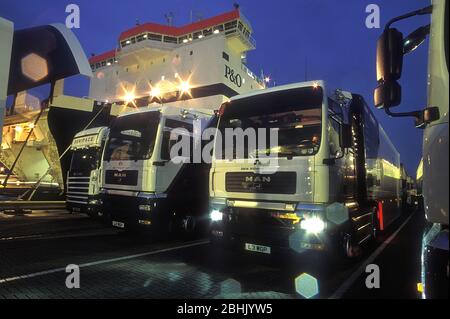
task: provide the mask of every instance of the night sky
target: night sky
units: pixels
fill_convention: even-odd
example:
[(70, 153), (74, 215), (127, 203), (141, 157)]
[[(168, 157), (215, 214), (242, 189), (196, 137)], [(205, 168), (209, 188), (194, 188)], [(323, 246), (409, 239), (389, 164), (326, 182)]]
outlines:
[[(263, 70), (273, 78), (278, 85), (305, 80), (305, 73), (308, 80), (325, 79), (331, 86), (362, 94), (369, 105), (373, 105), (373, 90), (376, 85), (375, 52), (377, 39), (382, 29), (366, 29), (366, 6), (373, 3), (380, 5), (382, 26), (391, 18), (431, 4), (429, 0), (386, 0), (382, 1), (368, 0), (239, 0), (242, 12), (250, 21), (254, 29), (253, 35), (257, 42), (257, 49), (249, 54), (248, 61), (251, 69), (258, 75)], [(94, 53), (98, 54), (116, 47), (121, 32), (134, 26), (137, 20), (142, 23), (149, 22), (165, 23), (164, 13), (174, 12), (176, 25), (183, 25), (190, 22), (190, 12), (200, 13), (205, 18), (232, 10), (234, 1), (222, 0), (167, 0), (163, 1), (141, 0), (113, 1), (87, 0), (59, 1), (51, 0), (0, 0), (0, 16), (15, 22), (16, 29), (51, 23), (64, 23), (66, 18), (65, 7), (71, 3), (79, 4), (81, 12), (81, 28), (75, 31), (87, 55)], [(422, 132), (414, 128), (413, 119), (390, 119), (381, 111), (375, 110), (375, 114), (400, 152), (409, 173), (414, 176), (421, 156)], [(403, 87), (403, 105), (397, 109), (403, 111), (423, 108), (426, 102), (427, 45), (424, 45), (405, 58), (403, 77), (401, 83)], [(73, 79), (67, 83), (67, 94), (85, 96), (89, 93), (87, 80)], [(405, 36), (420, 26), (429, 23), (429, 17), (417, 17), (397, 24)]]

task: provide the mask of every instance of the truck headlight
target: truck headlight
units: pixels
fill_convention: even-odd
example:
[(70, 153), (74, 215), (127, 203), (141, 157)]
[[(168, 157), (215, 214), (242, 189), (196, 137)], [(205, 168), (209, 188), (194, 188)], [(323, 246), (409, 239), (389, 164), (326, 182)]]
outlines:
[(303, 220), (300, 223), (300, 228), (304, 230), (308, 233), (317, 234), (321, 233), (325, 228), (325, 222), (320, 218), (315, 216), (313, 217), (307, 217)]
[(97, 206), (101, 206), (103, 203), (103, 201), (101, 200), (94, 199), (89, 201), (89, 205)]
[(223, 220), (223, 213), (217, 210), (212, 210), (210, 214), (210, 217), (213, 222), (218, 222)]
[(150, 212), (152, 210), (152, 206), (150, 205), (139, 205), (139, 210), (141, 211)]

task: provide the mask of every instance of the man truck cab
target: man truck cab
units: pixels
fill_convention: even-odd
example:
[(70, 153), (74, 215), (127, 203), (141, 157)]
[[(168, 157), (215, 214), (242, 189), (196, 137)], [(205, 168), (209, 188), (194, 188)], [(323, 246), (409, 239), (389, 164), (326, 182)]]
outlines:
[[(194, 163), (190, 150), (200, 147), (194, 139), (194, 135), (198, 136), (210, 123), (215, 117), (213, 110), (188, 110), (177, 107), (162, 106), (143, 109), (122, 115), (113, 121), (109, 138), (105, 149), (103, 179), (104, 183), (103, 202), (104, 212), (109, 216), (114, 227), (133, 231), (148, 230), (156, 234), (166, 234), (179, 228), (189, 231), (194, 230), (202, 221), (207, 224), (208, 202), (208, 180), (209, 166), (200, 161)], [(188, 152), (177, 153), (173, 159), (170, 154), (177, 143), (177, 139), (188, 142)], [(203, 213), (207, 216), (202, 220)]]
[[(232, 144), (232, 151), (227, 153), (230, 144), (219, 145), (217, 136), (210, 178), (210, 215), (212, 222), (212, 234), (214, 241), (234, 242), (243, 250), (269, 254), (277, 250), (291, 250), (297, 252), (312, 250), (331, 250), (340, 249), (350, 257), (358, 254), (362, 245), (376, 235), (376, 231), (385, 229), (399, 215), (401, 188), (399, 154), (361, 96), (338, 90), (328, 95), (325, 82), (318, 81), (293, 84), (235, 97), (221, 107), (217, 134), (228, 135), (227, 130), (238, 128), (249, 134), (256, 129), (257, 148), (246, 146), (243, 152), (236, 151), (236, 144)], [(259, 142), (268, 138), (270, 129), (278, 131), (278, 143), (268, 146)]]
[(109, 130), (107, 127), (100, 127), (90, 129), (77, 133), (74, 138), (71, 147), (72, 156), (70, 168), (68, 172), (67, 182), (66, 205), (68, 210), (72, 212), (78, 212), (85, 213), (93, 217), (95, 217), (101, 214), (100, 206), (101, 202), (99, 197), (101, 188), (101, 159), (104, 147)]

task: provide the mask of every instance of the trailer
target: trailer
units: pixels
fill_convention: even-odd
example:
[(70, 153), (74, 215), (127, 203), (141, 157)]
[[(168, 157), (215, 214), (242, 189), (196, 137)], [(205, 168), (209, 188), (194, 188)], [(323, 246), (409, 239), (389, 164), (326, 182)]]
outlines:
[[(377, 236), (377, 232), (385, 230), (401, 213), (401, 196), (400, 156), (390, 139), (360, 95), (339, 90), (328, 93), (325, 81), (311, 81), (272, 88), (235, 97), (221, 107), (217, 135), (226, 136), (226, 131), (239, 129), (248, 133), (254, 129), (258, 143), (256, 148), (245, 147), (244, 153), (236, 149), (236, 144), (220, 147), (216, 136), (216, 143), (210, 176), (210, 203), (211, 235), (214, 242), (234, 244), (241, 250), (270, 254), (280, 251), (293, 251), (298, 253), (312, 250), (317, 251), (343, 252), (345, 256), (352, 257), (360, 254), (363, 244)], [(270, 135), (269, 130), (278, 131), (278, 141), (269, 147), (259, 141)]]

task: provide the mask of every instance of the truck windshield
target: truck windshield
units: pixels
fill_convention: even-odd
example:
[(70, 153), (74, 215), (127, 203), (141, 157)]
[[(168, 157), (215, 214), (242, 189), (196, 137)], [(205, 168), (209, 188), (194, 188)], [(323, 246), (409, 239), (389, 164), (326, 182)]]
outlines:
[[(244, 158), (253, 158), (263, 154), (290, 157), (314, 155), (319, 150), (321, 139), (321, 134), (323, 91), (320, 87), (305, 87), (258, 95), (234, 101), (227, 105), (220, 120), (219, 130), (226, 139), (226, 129), (233, 129), (240, 128), (244, 131), (249, 128), (255, 129), (257, 141), (259, 141), (260, 128), (265, 129), (267, 147), (259, 145), (255, 151), (245, 149)], [(270, 129), (278, 129), (278, 140), (277, 147), (269, 148)], [(225, 142), (222, 142), (222, 158), (230, 153)], [(235, 157), (239, 156), (234, 148), (233, 153)], [(237, 143), (233, 143), (235, 149)]]
[(105, 160), (108, 161), (146, 160), (151, 158), (153, 151), (160, 119), (160, 112), (143, 112), (120, 117), (115, 120), (112, 126), (105, 154)]
[(81, 149), (73, 151), (71, 166), (71, 171), (76, 171), (89, 172), (93, 170), (97, 169), (99, 164), (100, 150), (96, 148), (92, 148), (88, 149)]

